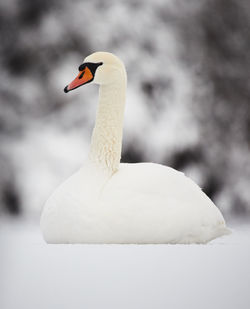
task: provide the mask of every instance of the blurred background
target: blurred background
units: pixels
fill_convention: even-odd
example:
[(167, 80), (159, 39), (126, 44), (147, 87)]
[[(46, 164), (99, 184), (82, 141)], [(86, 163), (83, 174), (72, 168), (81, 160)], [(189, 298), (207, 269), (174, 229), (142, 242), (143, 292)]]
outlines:
[(222, 211), (226, 218), (250, 218), (250, 151), (250, 2), (246, 0), (161, 0), (147, 1), (131, 0), (127, 1), (37, 0), (0, 0), (0, 64), (1, 68), (0, 85), (0, 216), (4, 218), (12, 216), (33, 218), (38, 221), (43, 204), (56, 186), (78, 169), (88, 153), (91, 133), (94, 123), (98, 94), (97, 85), (89, 85), (67, 95), (63, 94), (63, 88), (75, 76), (78, 67), (86, 56), (95, 51), (109, 51), (120, 57), (125, 63), (128, 74), (128, 88), (122, 158), (123, 162), (150, 161), (165, 164), (180, 170), (197, 182)]
[[(248, 309), (250, 302), (249, 286), (250, 282), (250, 152), (250, 0), (129, 0), (125, 1), (109, 0), (0, 0), (0, 233), (0, 309), (84, 308), (93, 309), (132, 309), (235, 308)], [(197, 182), (221, 210), (234, 234), (224, 239), (218, 239), (206, 246), (76, 246), (48, 246), (43, 242), (39, 226), (40, 214), (45, 201), (55, 188), (79, 168), (88, 155), (91, 133), (94, 125), (98, 96), (98, 85), (88, 85), (66, 95), (62, 89), (77, 75), (78, 67), (86, 56), (95, 51), (108, 51), (114, 53), (124, 61), (128, 75), (128, 86), (122, 157), (122, 162), (137, 162), (148, 161), (164, 164), (180, 170)]]

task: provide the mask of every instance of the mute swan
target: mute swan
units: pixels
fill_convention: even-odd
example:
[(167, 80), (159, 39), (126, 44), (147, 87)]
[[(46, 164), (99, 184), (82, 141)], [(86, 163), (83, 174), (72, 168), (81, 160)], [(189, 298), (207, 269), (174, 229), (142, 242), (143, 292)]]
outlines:
[(83, 165), (81, 169), (59, 186), (45, 204), (41, 218), (41, 228), (46, 243), (115, 243), (124, 244), (135, 243), (139, 244), (156, 243), (205, 243), (215, 238), (228, 233), (223, 217), (219, 210), (194, 182), (182, 173), (171, 168), (158, 164), (148, 163), (130, 164), (120, 163), (126, 86), (126, 72), (123, 63), (114, 54), (103, 52), (96, 52), (87, 57), (80, 66), (78, 76), (64, 89), (65, 93), (92, 81), (100, 85), (99, 92), (99, 104), (93, 133), (88, 161)]

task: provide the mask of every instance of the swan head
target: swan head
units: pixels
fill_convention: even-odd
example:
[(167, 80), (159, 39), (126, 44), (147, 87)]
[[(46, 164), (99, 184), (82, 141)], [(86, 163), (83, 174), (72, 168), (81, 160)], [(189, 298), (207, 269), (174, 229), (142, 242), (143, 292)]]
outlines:
[(83, 62), (79, 67), (79, 73), (75, 79), (68, 85), (64, 88), (64, 92), (66, 93), (88, 83), (92, 82), (101, 85), (114, 83), (118, 81), (122, 78), (126, 78), (126, 73), (124, 65), (120, 59), (116, 56), (111, 53), (105, 52), (95, 52), (85, 58)]

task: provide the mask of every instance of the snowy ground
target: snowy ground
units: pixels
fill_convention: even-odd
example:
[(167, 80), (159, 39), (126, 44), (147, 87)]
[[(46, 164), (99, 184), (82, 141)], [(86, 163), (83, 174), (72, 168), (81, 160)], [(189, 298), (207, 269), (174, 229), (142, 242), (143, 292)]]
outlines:
[(68, 245), (47, 245), (43, 242), (37, 223), (19, 222), (0, 222), (0, 309), (7, 309), (65, 309), (125, 309), (170, 308), (214, 309), (233, 308), (246, 309), (250, 308), (250, 224), (234, 225), (233, 234), (214, 241), (207, 245)]

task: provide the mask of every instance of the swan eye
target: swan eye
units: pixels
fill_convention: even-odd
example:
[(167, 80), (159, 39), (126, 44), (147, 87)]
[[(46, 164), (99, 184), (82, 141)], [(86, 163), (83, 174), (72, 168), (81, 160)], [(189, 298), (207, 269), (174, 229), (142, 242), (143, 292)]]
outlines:
[(87, 64), (81, 64), (78, 69), (80, 70), (78, 71), (83, 71), (86, 65)]
[(100, 63), (84, 63), (80, 65), (78, 69), (79, 71), (83, 71), (84, 70), (87, 65), (90, 69), (95, 71), (96, 70), (98, 66), (103, 65), (103, 62), (98, 62)]

